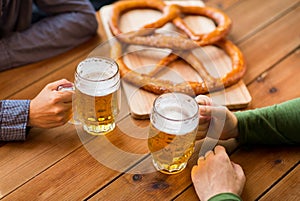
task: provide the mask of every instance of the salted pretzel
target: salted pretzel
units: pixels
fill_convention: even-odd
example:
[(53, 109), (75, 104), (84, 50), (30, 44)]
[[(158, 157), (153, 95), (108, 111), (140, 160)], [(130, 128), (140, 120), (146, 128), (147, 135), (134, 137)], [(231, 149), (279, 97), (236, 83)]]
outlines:
[[(245, 65), (242, 53), (231, 41), (225, 39), (221, 39), (214, 44), (223, 49), (230, 56), (233, 68), (230, 72), (219, 78), (214, 78), (207, 73), (205, 69), (198, 69), (201, 65), (195, 56), (190, 52), (184, 52), (181, 57), (187, 62), (200, 74), (202, 74), (201, 78), (204, 78), (202, 82), (192, 82), (192, 81), (176, 84), (171, 81), (158, 79), (150, 75), (137, 73), (138, 72), (133, 71), (126, 65), (121, 56), (122, 52), (120, 47), (115, 47), (114, 51), (115, 50), (112, 56), (119, 59), (116, 59), (120, 69), (121, 77), (128, 82), (140, 87), (146, 90), (156, 94), (160, 94), (168, 92), (180, 92), (192, 95), (192, 96), (196, 95), (203, 94), (227, 87), (231, 86), (241, 79), (245, 72)], [(119, 43), (115, 43), (116, 46), (122, 45)]]
[[(122, 78), (129, 82), (155, 94), (159, 94), (176, 91), (194, 95), (203, 94), (233, 85), (241, 79), (245, 72), (245, 65), (243, 56), (240, 50), (230, 41), (224, 38), (231, 27), (231, 20), (222, 12), (213, 8), (192, 6), (166, 5), (162, 0), (135, 0), (133, 1), (121, 1), (114, 4), (112, 10), (112, 14), (109, 21), (109, 25), (113, 34), (116, 36), (121, 43), (116, 42), (112, 50), (112, 57), (117, 59), (119, 65)], [(176, 54), (171, 54), (160, 61), (159, 65), (168, 65), (179, 57), (183, 58), (187, 62), (199, 73), (203, 80), (202, 82), (192, 82), (190, 81), (176, 84), (171, 81), (158, 79), (152, 76), (155, 72), (147, 75), (138, 73), (130, 69), (125, 63), (122, 58), (122, 44), (128, 44), (141, 45), (159, 48), (168, 48), (176, 52)], [(206, 45), (216, 45), (225, 51), (230, 58), (232, 63), (232, 70), (220, 78), (215, 78), (209, 75), (206, 70), (192, 53), (193, 49)], [(118, 25), (121, 15), (125, 12), (131, 9), (147, 8), (159, 10), (163, 13), (162, 17), (153, 23), (147, 24), (138, 30), (130, 33), (123, 34)], [(217, 25), (215, 30), (206, 34), (196, 34), (186, 25), (182, 19), (182, 15), (200, 15), (212, 18)], [(182, 37), (155, 33), (155, 30), (163, 26), (168, 22), (172, 22), (175, 26), (184, 31), (187, 37)]]

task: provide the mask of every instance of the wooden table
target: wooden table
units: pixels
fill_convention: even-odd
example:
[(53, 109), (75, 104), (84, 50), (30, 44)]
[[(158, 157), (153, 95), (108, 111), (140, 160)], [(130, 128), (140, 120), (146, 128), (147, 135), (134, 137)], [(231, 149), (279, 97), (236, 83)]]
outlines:
[[(133, 120), (127, 111), (123, 111), (122, 117), (118, 123), (118, 128), (111, 134), (87, 142), (83, 145), (73, 125), (68, 124), (54, 129), (32, 129), (26, 142), (0, 142), (0, 199), (7, 200), (157, 200), (198, 200), (190, 179), (190, 171), (196, 160), (196, 154), (190, 161), (187, 167), (182, 173), (170, 176), (155, 172), (144, 173), (143, 171), (152, 167), (145, 139), (138, 139), (128, 135), (128, 133), (145, 135), (149, 120)], [(282, 102), (300, 96), (300, 86), (299, 82), (300, 68), (300, 53), (299, 49), (300, 39), (300, 32), (299, 25), (300, 17), (299, 0), (226, 0), (209, 0), (206, 5), (218, 7), (224, 10), (233, 20), (233, 27), (229, 36), (241, 49), (245, 55), (248, 69), (244, 79), (252, 98), (252, 102), (246, 109), (258, 108)], [(246, 147), (237, 147), (235, 141), (219, 142), (225, 145), (231, 154), (231, 159), (242, 166), (248, 179), (242, 196), (243, 200), (299, 200), (300, 196), (300, 147), (268, 147), (264, 146)], [(62, 78), (73, 80), (74, 71), (77, 64), (86, 57), (88, 53), (105, 40), (104, 32), (100, 25), (98, 35), (87, 42), (68, 52), (59, 56), (36, 63), (0, 73), (0, 99), (29, 99), (34, 97), (47, 83)], [(111, 168), (104, 162), (99, 162), (93, 155), (102, 156), (105, 160), (118, 162), (120, 160), (130, 161), (122, 167)], [(130, 156), (135, 155), (127, 158), (112, 151), (111, 146)], [(92, 146), (95, 150), (87, 149), (92, 142), (100, 143)]]

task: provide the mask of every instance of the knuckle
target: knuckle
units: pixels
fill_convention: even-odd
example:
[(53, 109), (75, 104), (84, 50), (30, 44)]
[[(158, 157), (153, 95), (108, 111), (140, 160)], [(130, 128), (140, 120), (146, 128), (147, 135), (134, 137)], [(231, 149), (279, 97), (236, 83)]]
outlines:
[(51, 102), (54, 104), (59, 103), (61, 99), (60, 97), (56, 95), (57, 96), (53, 96), (51, 99)]
[(64, 115), (60, 115), (55, 118), (56, 120), (56, 124), (59, 126), (64, 125), (67, 121), (67, 120)]
[(58, 117), (60, 117), (58, 116), (62, 113), (62, 109), (58, 107), (54, 107), (56, 108), (53, 108), (53, 114)]

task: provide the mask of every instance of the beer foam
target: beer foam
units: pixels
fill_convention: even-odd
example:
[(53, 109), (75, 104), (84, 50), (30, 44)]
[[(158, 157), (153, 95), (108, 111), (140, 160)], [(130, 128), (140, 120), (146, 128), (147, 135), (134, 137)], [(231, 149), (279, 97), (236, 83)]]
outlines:
[(169, 104), (171, 105), (166, 106), (159, 111), (159, 113), (163, 116), (167, 117), (168, 119), (177, 120), (183, 120), (188, 118), (192, 116), (192, 113), (189, 111), (185, 111), (180, 107), (174, 104)]
[(107, 82), (103, 83), (86, 83), (80, 82), (82, 83), (76, 83), (75, 87), (83, 93), (92, 96), (104, 96), (108, 94), (110, 94), (118, 90), (120, 86), (120, 82), (118, 81), (116, 84), (115, 82), (111, 83)]
[(112, 60), (104, 58), (88, 58), (80, 63), (77, 68), (76, 72), (75, 87), (83, 93), (88, 95), (95, 96), (103, 96), (114, 92), (119, 89), (120, 85), (120, 77), (117, 64)]
[(151, 114), (151, 123), (158, 129), (162, 131), (170, 134), (181, 135), (191, 132), (197, 127), (199, 122), (198, 109), (198, 105), (196, 101), (191, 97), (187, 95), (182, 93), (178, 93), (174, 92), (175, 93), (167, 93), (163, 94), (156, 98), (154, 102), (153, 107)]
[(156, 128), (162, 131), (170, 134), (179, 135), (183, 135), (193, 131), (198, 125), (198, 118), (196, 117), (191, 117), (192, 113), (189, 111), (184, 111), (179, 107), (171, 104), (171, 105), (165, 107), (159, 111), (159, 114), (151, 114), (151, 118), (152, 122)]

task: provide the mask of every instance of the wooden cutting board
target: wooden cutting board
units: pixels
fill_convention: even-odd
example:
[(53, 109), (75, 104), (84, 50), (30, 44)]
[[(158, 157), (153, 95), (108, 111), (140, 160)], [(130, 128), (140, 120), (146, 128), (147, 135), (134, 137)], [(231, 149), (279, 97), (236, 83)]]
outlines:
[[(134, 118), (141, 119), (149, 118), (149, 114), (151, 110), (153, 102), (157, 95), (146, 91), (130, 84), (124, 81), (121, 82), (128, 102), (131, 114)], [(132, 47), (132, 52), (124, 56), (125, 63), (132, 69), (141, 73), (146, 73), (150, 71), (160, 59), (167, 55), (171, 51), (164, 49), (144, 48), (141, 50), (136, 50), (136, 47)], [(243, 81), (240, 81), (235, 85), (220, 91), (208, 94), (216, 104), (226, 105), (229, 109), (238, 109), (246, 107), (251, 102), (251, 97), (248, 90)], [(213, 46), (208, 46), (198, 50), (197, 57), (213, 76), (221, 76), (232, 69), (230, 58), (221, 50)], [(136, 9), (123, 14), (120, 20), (120, 25), (121, 29), (124, 33), (130, 31), (135, 30), (152, 21), (156, 21), (162, 14), (158, 11), (147, 9)], [(175, 82), (181, 82), (185, 80), (192, 81), (201, 81), (201, 78), (196, 71), (183, 61), (180, 60), (173, 63), (168, 67), (159, 72), (156, 76), (161, 79), (171, 80)], [(209, 19), (198, 16), (187, 16), (184, 19), (187, 24), (197, 33), (209, 32), (215, 28), (215, 24)], [(108, 21), (111, 11), (112, 5), (102, 7), (99, 11), (104, 28), (107, 35), (107, 39), (113, 38), (113, 36), (108, 25)], [(204, 6), (203, 2), (199, 1), (166, 1), (166, 3), (174, 3), (186, 5), (194, 4), (195, 5)], [(161, 28), (164, 30), (180, 32), (170, 23)]]

